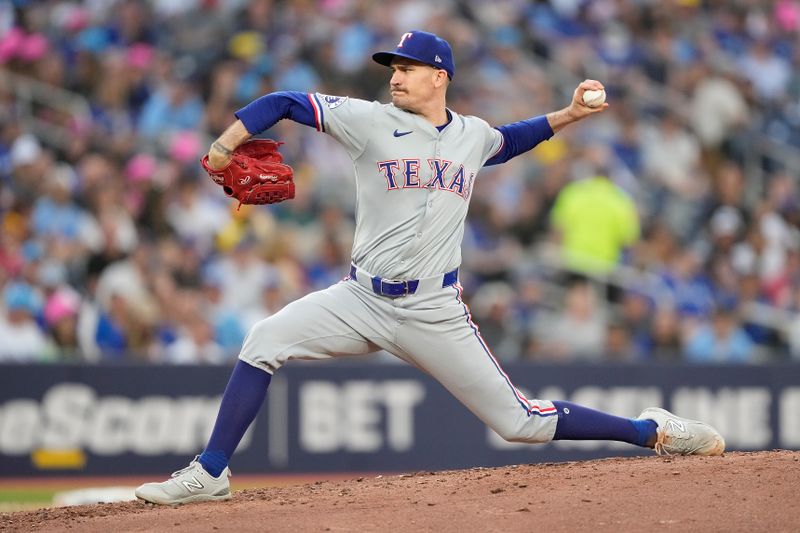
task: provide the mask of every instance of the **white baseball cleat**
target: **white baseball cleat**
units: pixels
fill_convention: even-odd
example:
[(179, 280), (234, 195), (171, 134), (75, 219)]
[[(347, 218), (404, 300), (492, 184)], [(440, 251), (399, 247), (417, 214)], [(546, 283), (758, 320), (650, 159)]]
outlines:
[(642, 420), (649, 419), (655, 421), (657, 425), (657, 441), (654, 447), (655, 452), (659, 455), (696, 455), (713, 456), (722, 455), (725, 450), (725, 442), (722, 436), (711, 426), (702, 422), (679, 417), (663, 409), (654, 407), (645, 409), (636, 419)]
[(166, 505), (178, 505), (195, 502), (222, 500), (226, 500), (231, 498), (229, 478), (230, 470), (226, 467), (218, 478), (211, 476), (198, 461), (196, 456), (186, 468), (174, 472), (167, 481), (159, 483), (147, 483), (140, 486), (135, 490), (136, 497), (150, 503)]

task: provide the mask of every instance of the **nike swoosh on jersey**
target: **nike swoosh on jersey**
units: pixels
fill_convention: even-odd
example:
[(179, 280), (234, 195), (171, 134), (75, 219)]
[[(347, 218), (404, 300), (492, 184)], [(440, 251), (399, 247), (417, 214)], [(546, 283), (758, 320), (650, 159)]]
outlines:
[(413, 132), (413, 130), (404, 132), (400, 132), (396, 129), (393, 133), (394, 137), (401, 137), (409, 134)]

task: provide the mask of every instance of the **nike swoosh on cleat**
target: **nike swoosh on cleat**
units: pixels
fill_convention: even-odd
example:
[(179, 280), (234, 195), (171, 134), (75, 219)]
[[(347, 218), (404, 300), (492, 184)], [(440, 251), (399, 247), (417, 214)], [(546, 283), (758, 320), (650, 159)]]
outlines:
[(400, 132), (396, 129), (393, 133), (394, 137), (401, 137), (409, 134), (413, 132), (413, 130), (404, 132)]

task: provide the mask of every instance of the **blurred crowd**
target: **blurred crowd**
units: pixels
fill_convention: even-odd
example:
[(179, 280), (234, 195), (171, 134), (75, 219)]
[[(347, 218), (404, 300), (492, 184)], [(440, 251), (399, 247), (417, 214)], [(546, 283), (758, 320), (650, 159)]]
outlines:
[[(239, 209), (205, 176), (197, 160), (234, 117), (233, 112), (262, 94), (278, 90), (312, 91), (386, 101), (389, 71), (369, 60), (373, 50), (393, 49), (402, 32), (418, 28), (436, 32), (453, 43), (457, 68), (447, 105), (460, 113), (477, 115), (497, 126), (565, 107), (578, 81), (591, 76), (605, 83), (611, 108), (504, 165), (484, 169), (474, 189), (465, 238), (462, 282), (483, 336), (502, 360), (756, 362), (800, 358), (800, 208), (796, 170), (768, 157), (748, 158), (755, 139), (770, 138), (792, 151), (800, 147), (800, 1), (597, 0), (503, 1), (225, 0), (14, 0), (0, 4), (0, 70), (84, 96), (89, 104), (89, 115), (70, 113), (44, 99), (28, 107), (0, 77), (0, 361), (146, 361), (171, 363), (232, 362), (249, 327), (307, 292), (327, 287), (347, 274), (354, 224), (354, 190), (349, 159), (335, 142), (310, 128), (283, 121), (264, 135), (286, 141), (281, 151), (297, 175), (297, 199), (275, 206)], [(31, 116), (67, 134), (57, 143), (31, 129)]]

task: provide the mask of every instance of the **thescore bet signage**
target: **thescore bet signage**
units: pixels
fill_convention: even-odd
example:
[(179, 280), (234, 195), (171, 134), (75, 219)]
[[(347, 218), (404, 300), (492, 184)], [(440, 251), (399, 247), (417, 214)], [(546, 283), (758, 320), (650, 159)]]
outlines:
[[(289, 365), (274, 377), (265, 407), (240, 446), (234, 461), (237, 472), (405, 471), (567, 460), (642, 453), (639, 449), (623, 444), (600, 442), (562, 442), (534, 446), (503, 441), (450, 396), (437, 382), (407, 366), (341, 362)], [(226, 367), (21, 366), (0, 366), (0, 476), (64, 473), (125, 474), (173, 471), (202, 449), (213, 426), (215, 415), (230, 369)], [(546, 366), (506, 365), (507, 372), (528, 397), (565, 399), (624, 416), (635, 416), (645, 406), (662, 405), (685, 416), (703, 419), (720, 428), (730, 449), (800, 448), (800, 366), (696, 366), (570, 365)]]

